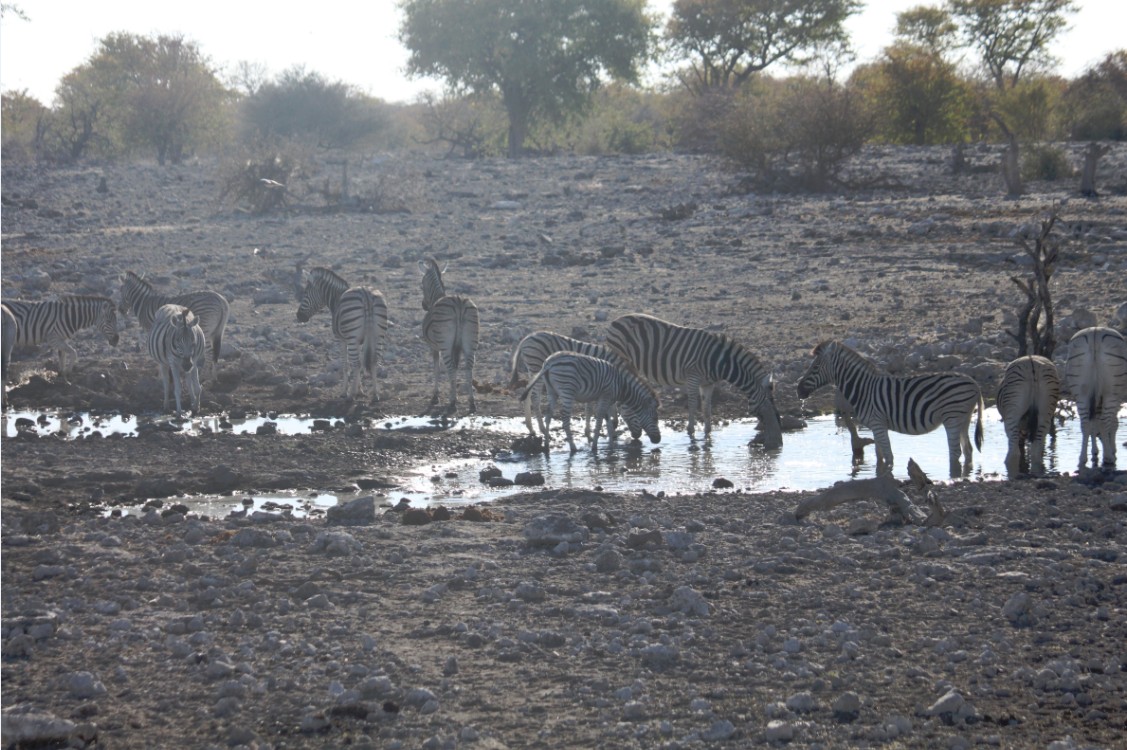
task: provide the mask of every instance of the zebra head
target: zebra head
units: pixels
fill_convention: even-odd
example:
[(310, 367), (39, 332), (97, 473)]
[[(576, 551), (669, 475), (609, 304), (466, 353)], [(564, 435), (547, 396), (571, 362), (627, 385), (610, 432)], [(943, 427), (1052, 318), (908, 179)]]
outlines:
[(661, 437), (657, 415), (657, 402), (648, 402), (643, 404), (632, 406), (625, 404), (621, 404), (621, 413), (627, 424), (632, 440), (639, 441), (644, 431), (651, 443), (656, 444), (660, 443)]
[(195, 366), (195, 335), (193, 328), (197, 327), (197, 317), (193, 312), (185, 308), (182, 312), (178, 313), (171, 318), (172, 332), (172, 354), (181, 371), (188, 372)]
[(759, 425), (762, 436), (762, 443), (768, 450), (782, 447), (782, 434), (781, 419), (774, 398), (775, 381), (772, 374), (768, 374), (760, 380), (758, 389), (749, 396), (749, 411), (759, 416)]
[(152, 287), (141, 277), (131, 271), (126, 271), (121, 280), (122, 284), (118, 300), (117, 311), (124, 315), (135, 310), (140, 300), (152, 292)]
[(302, 274), (305, 279), (305, 285), (300, 300), (300, 304), (296, 314), (297, 320), (303, 323), (309, 321), (313, 315), (328, 307), (333, 310), (342, 293), (348, 288), (348, 283), (329, 268), (318, 267)]
[(429, 311), (436, 301), (446, 295), (444, 283), (442, 278), (445, 268), (440, 269), (437, 260), (432, 257), (428, 257), (419, 261), (419, 267), (423, 274), (421, 284), (423, 295), (423, 309)]
[(830, 341), (823, 341), (817, 345), (813, 351), (814, 360), (798, 382), (796, 388), (799, 398), (805, 399), (819, 388), (833, 382), (832, 362), (833, 354), (836, 350), (836, 342)]
[(117, 317), (113, 301), (109, 299), (105, 299), (104, 303), (102, 304), (97, 323), (99, 329), (103, 334), (109, 344), (115, 348), (118, 344), (119, 338)]

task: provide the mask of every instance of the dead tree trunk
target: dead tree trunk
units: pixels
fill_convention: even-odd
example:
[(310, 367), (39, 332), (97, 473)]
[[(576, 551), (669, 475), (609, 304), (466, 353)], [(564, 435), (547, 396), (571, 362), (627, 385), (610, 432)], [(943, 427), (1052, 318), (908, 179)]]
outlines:
[(1109, 145), (1090, 142), (1086, 148), (1084, 155), (1084, 162), (1081, 175), (1080, 192), (1085, 197), (1094, 198), (1099, 197), (1095, 187), (1095, 178), (1098, 162), (1110, 149)]
[(1002, 118), (995, 113), (991, 113), (991, 115), (1007, 139), (1007, 144), (1001, 163), (1001, 172), (1006, 185), (1008, 198), (1016, 198), (1023, 194), (1024, 188), (1021, 177), (1020, 162), (1020, 148), (1017, 136), (1010, 129)]
[(1033, 261), (1032, 279), (1024, 280), (1015, 276), (1010, 279), (1026, 294), (1026, 303), (1019, 314), (1017, 332), (1007, 331), (1018, 343), (1018, 357), (1031, 354), (1052, 358), (1055, 347), (1054, 320), (1054, 310), (1049, 285), (1059, 253), (1059, 240), (1050, 236), (1057, 220), (1057, 207), (1053, 206), (1047, 218), (1041, 220), (1038, 230), (1031, 243), (1026, 235), (1017, 240)]

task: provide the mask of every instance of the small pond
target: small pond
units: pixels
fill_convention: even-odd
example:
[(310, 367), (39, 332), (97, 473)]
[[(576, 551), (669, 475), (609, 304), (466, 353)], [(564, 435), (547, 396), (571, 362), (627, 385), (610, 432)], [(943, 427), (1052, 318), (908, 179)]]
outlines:
[[(748, 444), (755, 434), (755, 420), (735, 420), (717, 425), (709, 443), (691, 441), (687, 434), (663, 423), (661, 444), (601, 441), (596, 455), (585, 449), (570, 455), (561, 433), (554, 434), (551, 454), (513, 452), (420, 465), (398, 477), (399, 486), (377, 494), (380, 501), (392, 505), (406, 499), (414, 506), (479, 504), (527, 487), (490, 487), (479, 480), (482, 469), (495, 465), (508, 480), (523, 472), (538, 472), (547, 488), (601, 488), (606, 491), (681, 494), (711, 491), (717, 478), (727, 479), (737, 491), (816, 490), (845, 479), (875, 476), (875, 455), (871, 446), (866, 449), (866, 462), (852, 468), (849, 433), (830, 416), (809, 419), (805, 428), (784, 434), (784, 447), (772, 453)], [(307, 434), (315, 430), (340, 428), (341, 420), (282, 415), (257, 416), (239, 420), (213, 416), (194, 420), (139, 421), (135, 416), (13, 411), (4, 413), (4, 436), (13, 437), (18, 428), (72, 440), (100, 436), (136, 437), (149, 430), (166, 430), (197, 434), (208, 432), (254, 433), (265, 429), (280, 435)], [(336, 503), (371, 493), (352, 493), (295, 492), (168, 500), (187, 504), (196, 512), (222, 516), (233, 510), (288, 510), (296, 516), (321, 513)], [(934, 481), (948, 480), (946, 433), (941, 429), (922, 436), (891, 435), (898, 477), (905, 478), (908, 458), (913, 458)], [(473, 416), (446, 421), (415, 417), (391, 417), (369, 422), (368, 429), (413, 430), (471, 429), (492, 431), (515, 438), (527, 434), (522, 419)], [(1003, 479), (1006, 437), (996, 408), (985, 410), (983, 452), (976, 452), (970, 478)], [(1050, 472), (1074, 471), (1079, 457), (1079, 422), (1073, 417), (1058, 425), (1055, 439), (1046, 446), (1046, 469)], [(1120, 414), (1120, 440), (1127, 434), (1127, 407)], [(574, 419), (578, 445), (582, 444), (582, 419)]]

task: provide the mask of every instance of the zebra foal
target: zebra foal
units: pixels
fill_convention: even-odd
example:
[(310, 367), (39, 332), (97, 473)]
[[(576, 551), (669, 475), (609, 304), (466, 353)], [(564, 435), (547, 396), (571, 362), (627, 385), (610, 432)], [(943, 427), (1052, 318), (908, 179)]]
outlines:
[(750, 410), (759, 417), (764, 446), (770, 450), (782, 446), (782, 433), (779, 414), (774, 402), (772, 377), (755, 355), (746, 347), (724, 335), (695, 328), (679, 326), (645, 314), (627, 314), (611, 322), (606, 338), (608, 346), (626, 360), (646, 379), (661, 386), (685, 385), (688, 398), (688, 434), (693, 437), (695, 430), (695, 414), (699, 404), (703, 404), (704, 432), (707, 439), (711, 430), (713, 389), (718, 382), (727, 382), (747, 396)]
[[(522, 372), (531, 380), (549, 356), (559, 351), (568, 351), (584, 354), (608, 361), (619, 366), (628, 368), (632, 367), (615, 352), (606, 346), (584, 341), (548, 331), (539, 331), (527, 335), (519, 342), (512, 355), (510, 369), (510, 380), (508, 386), (510, 392), (518, 386)], [(530, 434), (534, 436), (537, 434), (532, 422), (533, 400), (537, 402), (535, 406), (537, 422), (542, 434), (546, 430), (541, 412), (540, 389), (536, 389), (528, 399), (524, 399), (525, 422)], [(590, 414), (588, 410), (585, 437), (590, 437)], [(610, 431), (615, 429), (616, 417), (612, 414), (610, 418)]]
[(421, 281), (425, 314), (422, 327), (422, 337), (431, 350), (434, 367), (434, 387), (430, 403), (432, 407), (438, 403), (440, 377), (444, 368), (449, 379), (450, 399), (446, 407), (448, 414), (456, 410), (457, 393), (456, 374), (460, 366), (465, 368), (470, 413), (476, 412), (473, 378), (473, 370), (480, 325), (478, 308), (470, 298), (459, 295), (447, 295), (442, 277), (442, 271), (433, 257), (418, 262), (423, 274)]
[(657, 419), (658, 399), (652, 388), (642, 381), (630, 370), (601, 359), (574, 352), (561, 351), (550, 355), (521, 395), (523, 402), (540, 382), (545, 385), (548, 396), (548, 412), (544, 423), (543, 434), (547, 445), (550, 423), (558, 407), (571, 453), (577, 452), (571, 428), (571, 411), (576, 402), (595, 402), (596, 426), (591, 438), (592, 451), (597, 450), (597, 443), (603, 420), (609, 420), (611, 408), (617, 404), (633, 438), (639, 440), (643, 430), (653, 444), (659, 443), (661, 437)]
[(1014, 360), (1007, 365), (998, 388), (996, 404), (1009, 442), (1005, 462), (1008, 477), (1016, 477), (1027, 463), (1030, 474), (1044, 475), (1044, 457), (1045, 443), (1060, 396), (1061, 381), (1056, 367), (1050, 359), (1036, 355), (1027, 355)]
[(1064, 370), (1064, 378), (1075, 401), (1081, 424), (1082, 444), (1078, 467), (1082, 469), (1087, 466), (1088, 446), (1090, 439), (1092, 468), (1096, 467), (1098, 460), (1097, 437), (1103, 445), (1105, 467), (1114, 467), (1116, 463), (1118, 416), (1119, 407), (1127, 398), (1127, 342), (1117, 330), (1106, 327), (1092, 327), (1080, 331), (1070, 340)]
[(161, 294), (147, 281), (131, 271), (126, 271), (121, 280), (122, 284), (119, 295), (118, 311), (123, 314), (130, 313), (137, 317), (142, 333), (142, 340), (151, 329), (157, 309), (166, 304), (176, 304), (189, 308), (195, 315), (210, 344), (208, 364), (209, 372), (216, 367), (220, 354), (222, 339), (229, 314), (229, 302), (220, 293), (209, 290), (193, 291), (178, 295)]
[(376, 369), (381, 357), (388, 324), (387, 306), (382, 294), (376, 290), (359, 286), (352, 287), (340, 276), (328, 268), (316, 267), (309, 271), (296, 315), (298, 322), (307, 322), (316, 313), (326, 308), (330, 310), (334, 337), (341, 342), (345, 385), (344, 396), (350, 399), (363, 392), (363, 377), (368, 374), (372, 384), (373, 398), (379, 400), (376, 378)]
[(983, 404), (981, 392), (976, 382), (967, 375), (955, 373), (937, 373), (912, 376), (894, 376), (880, 371), (874, 364), (840, 341), (823, 341), (813, 350), (814, 360), (797, 384), (798, 397), (805, 398), (824, 385), (835, 385), (859, 422), (872, 430), (875, 441), (878, 472), (892, 472), (893, 462), (889, 431), (913, 435), (927, 434), (942, 424), (947, 432), (951, 476), (960, 475), (960, 449), (969, 470), (972, 456), (969, 425), (977, 403), (978, 420), (975, 432), (975, 444), (981, 451), (983, 436), (982, 414)]
[(68, 340), (81, 330), (96, 326), (113, 348), (117, 346), (119, 339), (114, 302), (108, 297), (92, 295), (61, 295), (54, 299), (36, 302), (9, 300), (2, 303), (11, 319), (4, 318), (4, 378), (6, 382), (13, 346), (48, 345), (56, 350), (59, 362), (59, 374), (65, 382), (68, 378), (67, 353), (74, 363), (79, 355)]
[(199, 414), (202, 389), (199, 374), (200, 368), (205, 362), (208, 342), (195, 314), (188, 307), (167, 303), (156, 310), (148, 336), (148, 350), (150, 355), (158, 364), (164, 392), (161, 411), (168, 411), (170, 385), (175, 394), (176, 414), (179, 418), (182, 413), (181, 392), (183, 383), (187, 385), (192, 399), (192, 412)]

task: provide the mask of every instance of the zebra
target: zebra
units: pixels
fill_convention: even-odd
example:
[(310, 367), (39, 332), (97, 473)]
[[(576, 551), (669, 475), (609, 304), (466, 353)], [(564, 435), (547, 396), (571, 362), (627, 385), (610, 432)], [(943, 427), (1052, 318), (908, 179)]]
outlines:
[(8, 374), (12, 351), (17, 334), (16, 322), (13, 314), (6, 304), (0, 304), (0, 353), (2, 353), (2, 365), (0, 365), (0, 400), (0, 406), (7, 406), (7, 390)]
[[(56, 349), (59, 361), (59, 374), (65, 382), (68, 378), (67, 355), (69, 351), (72, 361), (77, 362), (77, 352), (68, 340), (81, 330), (97, 326), (111, 346), (116, 347), (119, 340), (114, 302), (109, 297), (94, 295), (61, 295), (54, 299), (35, 302), (17, 300), (4, 301), (3, 305), (12, 317), (11, 324), (5, 318), (4, 375), (5, 380), (13, 346), (46, 344)], [(9, 336), (8, 326), (15, 332)]]
[[(1008, 441), (1008, 449), (1005, 461), (1007, 474), (1012, 477), (1017, 476), (1028, 459), (1029, 472), (1038, 475), (1044, 474), (1044, 457), (1045, 443), (1060, 396), (1061, 381), (1056, 367), (1050, 359), (1036, 355), (1027, 355), (1014, 360), (1007, 365), (998, 388), (996, 404), (1004, 425)], [(1031, 445), (1027, 454), (1025, 449), (1027, 441)]]
[(764, 447), (771, 449), (782, 447), (782, 435), (780, 417), (774, 401), (772, 376), (750, 349), (725, 335), (678, 325), (644, 314), (627, 314), (611, 322), (606, 338), (609, 347), (633, 365), (643, 377), (660, 386), (685, 385), (688, 397), (688, 434), (692, 437), (695, 432), (695, 414), (699, 403), (703, 403), (704, 433), (707, 440), (711, 431), (713, 390), (717, 382), (727, 382), (749, 397), (749, 409), (759, 417)]
[(194, 291), (172, 296), (158, 293), (149, 282), (131, 271), (126, 271), (122, 278), (122, 284), (119, 296), (118, 311), (123, 314), (131, 313), (137, 317), (144, 340), (153, 323), (156, 311), (164, 304), (175, 304), (187, 307), (193, 311), (210, 343), (208, 365), (208, 371), (212, 372), (216, 366), (220, 355), (222, 340), (229, 314), (229, 304), (226, 298), (218, 292), (208, 290)]
[[(560, 334), (546, 331), (539, 331), (527, 335), (520, 341), (512, 354), (508, 389), (512, 392), (520, 383), (520, 376), (522, 372), (531, 378), (541, 367), (546, 359), (552, 354), (559, 351), (568, 351), (580, 353), (606, 360), (622, 367), (633, 367), (611, 349), (600, 344), (587, 342)], [(524, 400), (525, 422), (530, 434), (534, 436), (537, 434), (532, 422), (533, 400), (537, 401), (536, 407), (537, 421), (542, 434), (545, 429), (540, 407), (539, 388), (530, 398)], [(590, 424), (591, 414), (588, 410), (585, 437), (590, 437)], [(609, 430), (614, 431), (616, 424), (616, 414), (611, 414)]]
[(820, 387), (835, 384), (857, 420), (871, 429), (875, 440), (878, 472), (891, 473), (894, 461), (888, 431), (918, 436), (930, 432), (943, 423), (947, 434), (951, 474), (956, 477), (960, 474), (959, 458), (961, 449), (969, 471), (972, 451), (968, 428), (977, 403), (978, 417), (974, 443), (981, 451), (983, 436), (983, 401), (980, 388), (970, 376), (956, 373), (936, 373), (900, 377), (881, 372), (874, 364), (840, 341), (822, 341), (813, 350), (814, 361), (796, 384), (798, 396), (804, 399)]
[(465, 367), (470, 414), (476, 412), (473, 378), (473, 370), (480, 326), (478, 308), (470, 298), (459, 295), (447, 295), (442, 278), (442, 271), (433, 257), (421, 261), (424, 317), (422, 328), (422, 337), (432, 351), (434, 367), (434, 388), (430, 403), (432, 407), (438, 403), (441, 372), (444, 368), (449, 378), (450, 398), (445, 411), (452, 413), (456, 410), (456, 374), (460, 363)]
[(185, 380), (191, 394), (193, 413), (199, 414), (202, 389), (199, 376), (200, 367), (205, 363), (208, 342), (195, 313), (185, 306), (173, 304), (164, 304), (155, 311), (148, 337), (148, 350), (150, 355), (158, 364), (164, 392), (162, 410), (168, 412), (170, 384), (175, 395), (177, 418), (182, 414), (181, 394), (182, 384)]
[(299, 322), (306, 322), (316, 313), (326, 308), (331, 312), (333, 335), (341, 342), (345, 384), (344, 397), (351, 399), (363, 391), (363, 378), (366, 373), (372, 382), (373, 398), (379, 400), (378, 388), (376, 382), (376, 367), (380, 360), (388, 326), (387, 305), (380, 291), (360, 286), (351, 286), (330, 268), (316, 267), (309, 271), (296, 316)]
[(657, 417), (659, 402), (655, 392), (631, 370), (601, 359), (576, 352), (560, 351), (550, 355), (521, 395), (521, 400), (525, 401), (536, 386), (543, 382), (548, 394), (548, 411), (543, 430), (546, 445), (551, 420), (558, 406), (571, 453), (577, 452), (571, 429), (571, 412), (575, 401), (595, 403), (596, 426), (591, 438), (592, 452), (597, 451), (597, 443), (603, 421), (608, 419), (612, 405), (617, 403), (635, 441), (639, 440), (643, 430), (653, 444), (659, 443), (661, 438)]
[(1078, 467), (1083, 470), (1087, 465), (1088, 445), (1091, 439), (1091, 462), (1094, 469), (1098, 461), (1097, 437), (1102, 443), (1104, 451), (1103, 466), (1112, 468), (1116, 463), (1116, 437), (1119, 407), (1127, 398), (1127, 343), (1122, 335), (1114, 329), (1106, 327), (1090, 327), (1075, 334), (1070, 341), (1064, 368), (1064, 378), (1075, 401), (1081, 424), (1082, 444)]

